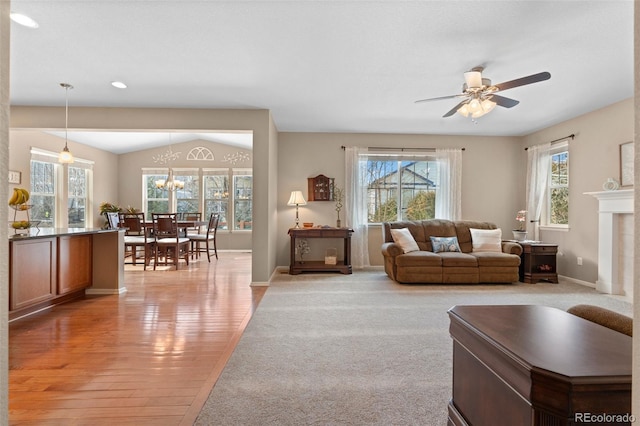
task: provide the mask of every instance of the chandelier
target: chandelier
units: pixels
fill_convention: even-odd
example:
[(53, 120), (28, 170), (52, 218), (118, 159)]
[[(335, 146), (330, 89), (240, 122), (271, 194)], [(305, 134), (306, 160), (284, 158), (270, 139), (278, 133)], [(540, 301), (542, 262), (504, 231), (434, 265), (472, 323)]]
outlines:
[(183, 181), (175, 179), (173, 174), (173, 170), (170, 168), (166, 179), (161, 179), (155, 181), (156, 188), (159, 189), (171, 191), (175, 191), (184, 189), (185, 184)]

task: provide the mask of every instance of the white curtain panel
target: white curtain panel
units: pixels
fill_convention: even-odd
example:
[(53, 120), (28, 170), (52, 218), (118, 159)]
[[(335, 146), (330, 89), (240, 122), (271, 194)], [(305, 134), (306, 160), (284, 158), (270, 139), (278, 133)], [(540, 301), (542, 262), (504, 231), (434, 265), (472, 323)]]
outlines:
[(354, 230), (351, 241), (351, 248), (352, 268), (361, 269), (366, 266), (370, 266), (368, 247), (368, 223), (367, 200), (366, 167), (367, 158), (366, 156), (367, 148), (351, 147), (345, 147), (345, 197), (346, 223), (348, 227)]
[(526, 204), (529, 221), (527, 225), (527, 231), (532, 235), (534, 240), (539, 240), (539, 224), (549, 177), (550, 159), (550, 153), (551, 145), (549, 142), (529, 147), (527, 151), (528, 163), (527, 162)]
[(436, 151), (436, 158), (438, 162), (439, 172), (439, 185), (436, 189), (436, 194), (435, 217), (439, 219), (460, 220), (461, 216), (462, 160), (462, 149), (448, 148), (438, 148)]

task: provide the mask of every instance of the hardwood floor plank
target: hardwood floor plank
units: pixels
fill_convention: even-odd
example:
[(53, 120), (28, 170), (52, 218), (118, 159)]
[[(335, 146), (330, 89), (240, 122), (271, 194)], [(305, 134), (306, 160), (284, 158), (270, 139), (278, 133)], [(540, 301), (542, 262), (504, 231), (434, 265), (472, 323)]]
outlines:
[(12, 425), (167, 425), (187, 425), (193, 423), (265, 291), (265, 287), (250, 287), (251, 254), (220, 252), (218, 261), (195, 260), (177, 270), (151, 271), (125, 270), (126, 294), (90, 297), (62, 305), (9, 323), (9, 418)]

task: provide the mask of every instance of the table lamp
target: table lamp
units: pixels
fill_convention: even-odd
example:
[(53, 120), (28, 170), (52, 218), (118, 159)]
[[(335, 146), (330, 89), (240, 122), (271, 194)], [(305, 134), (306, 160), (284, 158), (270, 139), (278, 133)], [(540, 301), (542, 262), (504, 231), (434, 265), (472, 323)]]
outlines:
[(301, 205), (306, 205), (306, 202), (301, 191), (297, 190), (298, 191), (292, 191), (291, 194), (289, 201), (288, 201), (287, 205), (296, 207), (296, 211), (295, 228), (300, 228), (299, 223), (298, 206)]

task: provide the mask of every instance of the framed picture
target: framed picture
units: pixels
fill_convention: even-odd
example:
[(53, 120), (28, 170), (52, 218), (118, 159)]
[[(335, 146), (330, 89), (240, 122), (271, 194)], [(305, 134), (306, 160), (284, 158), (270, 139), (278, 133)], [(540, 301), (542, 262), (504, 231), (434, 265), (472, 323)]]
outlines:
[(11, 171), (11, 169), (8, 173), (8, 183), (13, 184), (20, 184), (21, 182), (21, 172), (19, 171)]
[(621, 186), (632, 186), (634, 182), (634, 146), (633, 142), (627, 142), (620, 145), (620, 182)]

